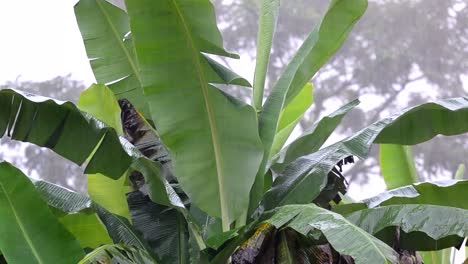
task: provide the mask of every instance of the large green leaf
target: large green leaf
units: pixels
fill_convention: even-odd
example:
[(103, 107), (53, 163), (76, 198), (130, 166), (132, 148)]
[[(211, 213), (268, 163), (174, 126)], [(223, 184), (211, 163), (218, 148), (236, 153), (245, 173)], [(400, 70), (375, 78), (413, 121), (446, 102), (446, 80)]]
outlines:
[(264, 176), (270, 155), (275, 135), (277, 131), (281, 112), (297, 95), (306, 84), (314, 75), (339, 49), (342, 46), (353, 26), (364, 13), (367, 7), (367, 0), (333, 0), (320, 25), (304, 42), (273, 88), (271, 93), (267, 99), (259, 118), (259, 133), (264, 146), (264, 154), (261, 166), (256, 178), (251, 197), (251, 207), (257, 205), (263, 193), (264, 186)]
[[(327, 182), (327, 175), (338, 162), (351, 155), (356, 156), (362, 159), (366, 158), (372, 143), (415, 144), (430, 139), (438, 134), (451, 135), (468, 132), (468, 100), (464, 98), (453, 98), (425, 104), (411, 108), (383, 119), (362, 130), (353, 136), (329, 146), (309, 155), (298, 158), (289, 164), (274, 182), (272, 187), (265, 195), (263, 205), (267, 210), (281, 205), (301, 203), (308, 203), (315, 199)], [(404, 133), (397, 132), (400, 127)], [(416, 129), (406, 130), (410, 126)], [(430, 121), (432, 116), (435, 122)]]
[[(75, 14), (82, 36), (90, 63), (97, 81), (102, 84), (108, 84), (110, 88), (118, 98), (125, 98), (132, 102), (133, 105), (147, 117), (150, 117), (146, 101), (143, 95), (142, 78), (137, 60), (135, 54), (128, 16), (126, 12), (120, 8), (115, 6), (104, 0), (80, 0), (75, 7)], [(215, 70), (210, 73), (209, 80), (213, 83), (223, 83), (228, 84), (230, 83), (247, 86), (251, 86), (248, 82), (228, 69), (208, 58), (207, 58), (209, 65)]]
[(346, 114), (357, 106), (361, 102), (357, 99), (341, 107), (332, 113), (324, 117), (307, 129), (295, 140), (280, 151), (279, 154), (274, 157), (272, 161), (274, 170), (280, 171), (291, 162), (300, 157), (318, 151), (340, 123)]
[(129, 20), (125, 11), (115, 6), (104, 0), (80, 0), (75, 7), (75, 13), (76, 17), (86, 49), (87, 54), (96, 79), (100, 84), (107, 84), (117, 97), (129, 99), (138, 109), (144, 113), (148, 113), (146, 104), (143, 97), (143, 90), (141, 84), (141, 77), (135, 55), (132, 39), (130, 32)]
[(386, 263), (390, 262), (396, 263), (399, 255), (389, 246), (353, 224), (348, 220), (341, 216), (330, 211), (311, 204), (307, 205), (290, 205), (281, 207), (274, 211), (273, 216), (265, 221), (279, 228), (290, 228), (305, 236), (309, 236), (313, 231), (318, 230), (322, 233), (334, 249), (342, 254), (352, 256), (356, 264), (363, 263)]
[(158, 256), (161, 263), (189, 263), (189, 252), (188, 243), (189, 241), (187, 224), (183, 215), (176, 209), (154, 203), (145, 195), (139, 191), (135, 191), (128, 195), (128, 201), (132, 216), (133, 225), (135, 229), (141, 233), (143, 237)]
[(97, 264), (108, 263), (131, 264), (156, 264), (157, 262), (152, 259), (148, 253), (143, 250), (138, 248), (130, 247), (123, 245), (104, 245), (85, 256), (78, 264)]
[(76, 239), (69, 233), (52, 213), (45, 202), (43, 201), (31, 182), (22, 172), (6, 162), (0, 163), (0, 248), (7, 262), (12, 263), (22, 263), (26, 264), (37, 263), (75, 263), (83, 257), (84, 253)]
[(280, 4), (280, 0), (263, 0), (261, 5), (259, 23), (259, 27), (257, 41), (256, 64), (254, 77), (253, 98), (253, 103), (256, 110), (261, 112), (263, 101), (263, 95), (265, 86), (266, 76), (270, 59), (271, 50), (278, 17)]
[(388, 189), (392, 189), (400, 187), (411, 184), (418, 181), (418, 178), (415, 165), (413, 154), (410, 146), (406, 146), (391, 144), (380, 144), (380, 164), (381, 170), (383, 177)]
[(277, 154), (281, 149), (286, 142), (298, 123), (303, 117), (305, 113), (310, 107), (314, 101), (313, 92), (313, 85), (309, 82), (302, 90), (300, 94), (282, 111), (278, 127), (278, 131), (275, 136), (270, 155), (273, 156)]
[(114, 130), (106, 126), (100, 121), (85, 113), (80, 112), (71, 102), (63, 102), (10, 89), (0, 90), (0, 135), (8, 134), (12, 139), (31, 143), (48, 148), (79, 165), (83, 164), (93, 152), (94, 153), (86, 168), (86, 173), (102, 173), (113, 178), (119, 178), (129, 167), (132, 159), (121, 146), (118, 136)]
[(209, 77), (213, 70), (200, 52), (221, 55), (231, 55), (222, 48), (222, 39), (216, 24), (213, 7), (209, 0), (167, 0), (161, 1), (143, 0), (131, 0), (126, 2), (146, 98), (150, 108), (151, 114), (163, 142), (170, 152), (175, 174), (184, 190), (190, 197), (192, 202), (211, 215), (223, 218), (224, 229), (229, 229), (229, 224), (237, 218), (248, 207), (248, 194), (253, 183), (262, 155), (261, 143), (258, 136), (255, 111), (249, 105), (244, 105), (209, 84)]
[[(454, 246), (459, 246), (468, 235), (468, 210), (457, 208), (431, 205), (415, 204), (407, 205), (394, 205), (362, 210), (354, 213), (346, 217), (349, 221), (365, 230), (371, 234), (391, 245), (398, 243), (399, 247), (408, 250), (438, 250)], [(395, 227), (401, 229), (400, 233)]]
[(445, 206), (454, 207), (468, 210), (468, 203), (465, 202), (468, 200), (468, 192), (466, 192), (468, 185), (468, 181), (455, 181), (451, 180), (449, 181), (417, 183), (385, 192), (371, 198), (366, 199), (359, 203), (355, 203), (339, 205), (332, 209), (334, 211), (346, 215), (354, 212), (360, 210), (382, 206), (405, 204), (421, 204)]
[[(452, 136), (468, 132), (468, 97), (458, 97), (425, 104), (407, 110), (405, 116), (399, 118), (398, 122), (394, 122), (379, 134), (375, 141), (376, 143), (387, 144), (415, 145), (429, 140), (438, 135)], [(400, 114), (395, 114), (389, 118), (398, 118)]]

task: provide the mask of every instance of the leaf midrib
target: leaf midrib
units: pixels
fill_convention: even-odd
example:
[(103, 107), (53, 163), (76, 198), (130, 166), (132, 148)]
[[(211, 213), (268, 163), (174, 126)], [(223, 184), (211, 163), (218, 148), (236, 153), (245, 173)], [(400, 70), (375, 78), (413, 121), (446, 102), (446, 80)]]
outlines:
[[(221, 155), (221, 151), (219, 139), (219, 135), (217, 129), (216, 122), (210, 100), (208, 94), (208, 87), (205, 75), (199, 57), (199, 52), (197, 50), (188, 26), (178, 4), (176, 0), (172, 0), (175, 9), (181, 21), (186, 35), (189, 42), (192, 53), (192, 58), (195, 63), (195, 68), (197, 71), (197, 76), (199, 80), (204, 99), (209, 121), (210, 129), (212, 133), (211, 138), (212, 140), (215, 157), (216, 166), (218, 182), (218, 189), (220, 201), (221, 213), (224, 225), (226, 220), (230, 223), (229, 215), (227, 211), (228, 207), (224, 195), (226, 192), (224, 188), (225, 184), (224, 182), (223, 163)], [(223, 226), (224, 232), (229, 230), (224, 230), (226, 226)]]
[(119, 44), (120, 49), (121, 48), (125, 55), (135, 76), (140, 84), (142, 83), (141, 78), (141, 77), (135, 63), (133, 61), (131, 56), (128, 51), (124, 45), (123, 41), (121, 41), (121, 37), (109, 16), (109, 15), (105, 10), (100, 1), (101, 0), (96, 0), (96, 2), (108, 23), (115, 38)]
[(3, 183), (0, 182), (0, 186), (12, 211), (17, 223), (26, 242), (29, 246), (33, 254), (39, 263), (45, 263), (41, 258), (31, 239), (26, 231), (26, 230), (14, 207), (12, 202), (3, 184)]

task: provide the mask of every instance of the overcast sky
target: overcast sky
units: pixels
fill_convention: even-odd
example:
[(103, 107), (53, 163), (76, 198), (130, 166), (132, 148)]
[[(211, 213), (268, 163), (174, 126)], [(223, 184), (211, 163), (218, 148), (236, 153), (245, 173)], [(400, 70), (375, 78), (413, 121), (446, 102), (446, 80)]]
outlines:
[(0, 0), (0, 31), (2, 35), (0, 45), (0, 83), (16, 79), (19, 75), (21, 80), (31, 80), (40, 81), (71, 73), (74, 79), (81, 80), (90, 85), (94, 80), (86, 55), (77, 24), (74, 17), (73, 7), (77, 0)]

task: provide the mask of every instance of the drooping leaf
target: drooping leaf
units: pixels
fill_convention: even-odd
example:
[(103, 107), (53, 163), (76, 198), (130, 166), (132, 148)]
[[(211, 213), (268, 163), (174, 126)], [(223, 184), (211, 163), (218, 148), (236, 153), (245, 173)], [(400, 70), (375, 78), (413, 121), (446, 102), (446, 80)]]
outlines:
[(392, 248), (355, 225), (343, 217), (328, 210), (319, 207), (312, 204), (306, 205), (289, 205), (278, 208), (270, 218), (265, 221), (273, 225), (279, 229), (290, 228), (307, 237), (314, 229), (320, 231), (335, 250), (342, 254), (352, 256), (356, 264), (363, 263), (396, 263), (398, 258), (397, 254)]
[(80, 243), (83, 248), (95, 248), (112, 242), (104, 226), (98, 218), (97, 214), (91, 209), (92, 202), (89, 196), (73, 191), (49, 182), (42, 181), (38, 181), (34, 183), (36, 189), (42, 197), (45, 202), (52, 208), (54, 213), (69, 232), (73, 234)]
[[(312, 201), (326, 184), (326, 177), (337, 162), (349, 156), (356, 156), (363, 160), (368, 154), (372, 143), (407, 144), (415, 144), (430, 139), (438, 134), (450, 135), (468, 132), (468, 99), (462, 98), (453, 98), (425, 104), (408, 109), (381, 120), (362, 130), (353, 136), (329, 146), (309, 155), (301, 157), (290, 163), (276, 179), (271, 189), (266, 193), (262, 204), (267, 210), (281, 205), (303, 203), (308, 203)], [(413, 122), (418, 129), (406, 130), (407, 126), (412, 126)], [(406, 133), (396, 132), (399, 127)], [(429, 124), (434, 124), (434, 129), (429, 129)], [(419, 130), (419, 126), (428, 128)], [(421, 124), (421, 119), (428, 123)], [(445, 126), (438, 125), (441, 121)], [(434, 117), (434, 123), (430, 120)]]
[(225, 56), (231, 55), (222, 48), (222, 40), (216, 22), (212, 5), (209, 0), (139, 1), (126, 1), (130, 22), (143, 82), (144, 92), (161, 139), (171, 154), (175, 174), (185, 192), (190, 196), (192, 202), (211, 215), (223, 218), (226, 230), (230, 223), (240, 216), (248, 205), (248, 195), (262, 156), (262, 150), (256, 127), (257, 123), (255, 112), (250, 106), (244, 105), (209, 84), (212, 68), (200, 52)]
[(303, 117), (305, 113), (310, 107), (314, 101), (313, 94), (313, 85), (309, 82), (302, 90), (296, 98), (282, 111), (278, 127), (278, 131), (275, 136), (270, 156), (276, 155), (281, 149), (293, 131), (296, 126)]
[(374, 143), (385, 144), (390, 144), (413, 145), (427, 141), (438, 135), (442, 135), (449, 136), (462, 134), (468, 131), (468, 97), (457, 97), (424, 104), (408, 109), (403, 117), (399, 117), (399, 114), (392, 115), (390, 118), (399, 118), (397, 121), (392, 123), (381, 132), (376, 139)]
[(259, 117), (259, 132), (264, 148), (264, 156), (252, 190), (250, 208), (256, 207), (262, 197), (264, 186), (264, 176), (277, 130), (281, 112), (298, 94), (307, 83), (324, 64), (340, 49), (354, 25), (364, 13), (367, 7), (367, 0), (336, 0), (331, 2), (330, 6), (318, 28), (307, 38), (285, 70), (273, 88), (265, 103), (262, 111)]
[(86, 209), (95, 212), (105, 227), (108, 234), (114, 243), (132, 246), (148, 251), (149, 247), (147, 244), (133, 228), (126, 218), (113, 214), (98, 204), (93, 202), (87, 195), (81, 194), (47, 182), (36, 182), (36, 187), (49, 205), (67, 213), (86, 213)]
[(366, 199), (359, 203), (354, 203), (339, 205), (332, 210), (343, 215), (347, 215), (356, 211), (381, 206), (408, 204), (418, 204), (435, 205), (453, 207), (468, 210), (468, 204), (465, 202), (468, 198), (468, 192), (466, 192), (468, 185), (468, 181), (455, 181), (451, 180), (447, 181), (417, 183), (385, 192), (371, 198)]
[(161, 263), (189, 263), (189, 253), (188, 251), (189, 237), (187, 224), (183, 215), (175, 209), (154, 203), (145, 195), (139, 191), (135, 191), (128, 195), (128, 201), (132, 216), (133, 225), (135, 229), (141, 233), (143, 237), (148, 243), (150, 247), (158, 256)]
[(418, 176), (416, 170), (414, 159), (410, 146), (406, 146), (391, 144), (380, 144), (380, 164), (381, 170), (383, 177), (388, 189), (393, 189), (409, 185), (415, 182), (418, 182)]
[(78, 264), (97, 264), (108, 263), (131, 264), (157, 264), (157, 262), (152, 259), (149, 254), (140, 248), (130, 247), (123, 245), (105, 245), (96, 249), (84, 257)]
[[(438, 250), (454, 246), (459, 246), (468, 235), (468, 210), (464, 209), (450, 207), (419, 204), (409, 204), (407, 205), (392, 205), (358, 211), (345, 217), (351, 222), (390, 245), (397, 244), (399, 248), (410, 250)], [(400, 232), (397, 228), (401, 229)]]
[(32, 183), (22, 172), (6, 162), (0, 163), (0, 247), (5, 258), (10, 263), (22, 263), (26, 264), (35, 263), (75, 263), (83, 257), (84, 253), (78, 242), (64, 227), (52, 213), (49, 209), (47, 205), (35, 189)]
[(120, 178), (130, 165), (131, 158), (122, 147), (115, 131), (89, 115), (81, 112), (70, 102), (63, 102), (10, 89), (0, 90), (0, 135), (8, 134), (12, 139), (31, 143), (48, 148), (77, 164), (82, 165), (94, 151), (93, 155), (86, 168), (86, 173), (102, 173), (113, 178)]
[(319, 150), (320, 148), (334, 131), (346, 114), (361, 102), (357, 99), (341, 107), (329, 115), (327, 115), (307, 129), (295, 140), (284, 148), (272, 159), (273, 167), (276, 171), (280, 171), (291, 162), (300, 157), (306, 155), (313, 153)]
[(91, 199), (87, 195), (70, 190), (66, 188), (49, 182), (43, 181), (38, 181), (34, 183), (36, 190), (43, 198), (49, 206), (56, 208), (65, 213), (74, 214), (84, 210), (91, 207), (92, 203)]
[(263, 97), (267, 72), (270, 59), (271, 50), (277, 22), (280, 4), (280, 0), (263, 0), (261, 6), (260, 10), (259, 27), (257, 41), (256, 64), (255, 68), (253, 94), (253, 105), (257, 111), (261, 111), (263, 102)]

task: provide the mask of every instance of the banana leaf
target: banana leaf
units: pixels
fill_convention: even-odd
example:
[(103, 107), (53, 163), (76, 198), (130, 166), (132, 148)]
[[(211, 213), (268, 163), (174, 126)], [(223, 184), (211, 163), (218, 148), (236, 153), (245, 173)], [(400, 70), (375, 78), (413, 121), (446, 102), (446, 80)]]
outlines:
[(156, 253), (161, 263), (189, 263), (189, 247), (188, 249), (189, 236), (187, 223), (184, 216), (176, 209), (154, 203), (148, 197), (138, 190), (129, 194), (127, 199), (132, 217), (133, 226), (143, 237), (148, 243), (150, 248)]
[(158, 264), (148, 254), (140, 249), (134, 247), (130, 247), (123, 245), (105, 245), (96, 249), (87, 255), (77, 264), (92, 264), (111, 263), (134, 264)]
[[(122, 216), (130, 220), (130, 215), (126, 198), (126, 193), (130, 192), (131, 188), (127, 181), (127, 172), (124, 176), (117, 180), (111, 179), (101, 174), (92, 174), (88, 175), (88, 193), (93, 201), (99, 204), (112, 213)], [(121, 108), (116, 98), (110, 89), (104, 85), (93, 85), (80, 94), (80, 97), (77, 105), (79, 109), (96, 117), (114, 129), (122, 136), (123, 132), (121, 116)]]
[[(144, 94), (142, 83), (143, 76), (139, 69), (138, 61), (135, 54), (135, 50), (133, 42), (133, 35), (130, 31), (129, 17), (125, 10), (110, 3), (104, 0), (80, 0), (75, 7), (75, 14), (82, 37), (91, 66), (97, 81), (101, 84), (107, 84), (119, 100), (123, 98), (129, 100), (145, 117), (150, 118), (148, 106)], [(251, 86), (247, 81), (220, 64), (210, 58), (206, 58), (206, 61), (213, 69), (210, 76), (210, 83), (238, 84), (239, 85)]]
[(279, 152), (290, 136), (294, 130), (296, 126), (304, 116), (306, 111), (310, 108), (314, 101), (313, 90), (313, 84), (308, 83), (302, 90), (298, 96), (282, 111), (280, 119), (278, 126), (278, 131), (275, 136), (271, 151), (270, 156), (274, 156)]
[(344, 117), (354, 108), (359, 105), (360, 101), (356, 99), (324, 117), (305, 130), (300, 136), (280, 151), (271, 161), (273, 169), (278, 172), (281, 172), (289, 163), (302, 156), (310, 154), (318, 151), (333, 132), (341, 122)]
[(163, 143), (169, 151), (173, 162), (174, 173), (185, 192), (189, 195), (193, 203), (211, 215), (222, 218), (225, 229), (246, 210), (248, 203), (248, 195), (260, 162), (263, 152), (257, 130), (256, 114), (252, 107), (243, 104), (208, 83), (216, 72), (201, 53), (216, 55), (237, 57), (222, 49), (222, 38), (217, 27), (213, 7), (209, 0), (177, 0), (173, 1), (131, 0), (126, 2), (132, 33), (140, 68), (145, 97), (148, 103), (151, 114)]
[(99, 219), (96, 213), (90, 209), (86, 209), (77, 213), (69, 214), (62, 211), (53, 207), (49, 206), (54, 215), (57, 217), (60, 222), (79, 242), (82, 248), (86, 250), (93, 249), (103, 245), (112, 243), (112, 240), (108, 234), (106, 228)]
[(104, 226), (99, 219), (96, 213), (91, 208), (92, 202), (88, 196), (84, 194), (78, 193), (55, 184), (44, 181), (38, 181), (34, 183), (36, 190), (47, 203), (54, 214), (70, 233), (72, 233), (79, 242), (82, 248), (95, 248), (104, 244), (113, 243), (107, 232)]
[(116, 179), (122, 176), (130, 165), (132, 159), (121, 145), (119, 138), (114, 130), (88, 114), (81, 112), (70, 102), (64, 102), (11, 89), (0, 90), (0, 136), (5, 134), (15, 140), (33, 143), (39, 146), (48, 148), (77, 164), (81, 165), (92, 156), (85, 170), (86, 173), (101, 173)]
[(0, 165), (0, 247), (7, 262), (12, 263), (26, 264), (35, 263), (76, 263), (84, 256), (84, 252), (75, 238), (59, 221), (49, 209), (46, 202), (42, 200), (40, 194), (36, 191), (32, 182), (20, 170), (3, 161)]
[[(324, 148), (314, 153), (299, 158), (290, 163), (275, 180), (271, 189), (266, 193), (261, 205), (268, 210), (282, 205), (308, 203), (314, 200), (327, 183), (327, 175), (339, 161), (349, 156), (356, 156), (361, 159), (366, 158), (373, 143), (398, 144), (416, 144), (430, 139), (439, 134), (446, 135), (462, 134), (468, 132), (468, 99), (462, 97), (442, 100), (436, 102), (423, 104), (400, 112), (376, 122), (351, 137)], [(419, 129), (410, 129), (415, 127)]]
[(115, 6), (104, 0), (80, 0), (75, 6), (75, 14), (90, 63), (96, 79), (101, 84), (108, 84), (110, 88), (118, 98), (126, 98), (131, 101), (138, 109), (144, 113), (149, 113), (143, 95), (143, 90), (141, 84), (141, 76), (139, 72), (134, 50), (132, 38), (130, 33), (129, 18), (125, 11)]
[[(46, 202), (52, 207), (59, 209), (66, 213), (75, 213), (92, 212), (96, 214), (106, 229), (108, 234), (114, 243), (119, 244), (123, 244), (129, 246), (134, 246), (149, 253), (156, 260), (157, 256), (153, 255), (147, 243), (133, 228), (127, 219), (125, 218), (111, 213), (101, 206), (90, 199), (89, 196), (72, 191), (57, 185), (46, 182), (39, 182), (38, 189)], [(82, 211), (75, 211), (79, 209)]]
[(459, 247), (468, 235), (468, 210), (457, 208), (442, 206), (419, 204), (410, 204), (406, 205), (392, 205), (362, 210), (346, 216), (346, 219), (390, 245), (407, 250), (427, 251), (438, 250), (455, 246)]
[(385, 264), (389, 262), (396, 263), (399, 255), (390, 247), (341, 216), (330, 211), (311, 204), (307, 205), (290, 205), (281, 207), (271, 212), (272, 216), (265, 220), (266, 223), (270, 223), (278, 229), (290, 228), (305, 236), (309, 236), (315, 229), (321, 232), (333, 248), (341, 254), (353, 257), (356, 264), (363, 263), (380, 263)]
[(263, 0), (261, 3), (257, 42), (256, 61), (255, 71), (254, 75), (253, 104), (257, 111), (261, 111), (262, 108), (264, 91), (266, 78), (274, 36), (280, 8), (280, 0)]
[(252, 190), (250, 208), (256, 207), (263, 195), (264, 183), (264, 175), (267, 170), (268, 160), (271, 154), (271, 150), (278, 127), (281, 111), (298, 95), (301, 90), (322, 66), (340, 49), (354, 25), (364, 13), (367, 7), (367, 0), (333, 0), (330, 5), (318, 28), (312, 32), (299, 49), (274, 86), (264, 105), (263, 109), (259, 117), (259, 132), (264, 148), (264, 154), (260, 169), (256, 176), (255, 183)]
[(334, 211), (343, 215), (347, 215), (357, 211), (369, 208), (374, 208), (380, 206), (411, 204), (420, 204), (446, 206), (468, 210), (468, 204), (464, 201), (468, 200), (468, 192), (466, 192), (468, 185), (468, 181), (463, 181), (448, 180), (444, 181), (432, 182), (417, 183), (385, 192), (378, 195), (362, 201), (358, 203), (342, 204), (333, 208)]
[(380, 144), (380, 162), (381, 172), (388, 189), (393, 189), (409, 185), (415, 182), (418, 182), (418, 176), (416, 170), (415, 163), (411, 148), (410, 146), (406, 146), (391, 144)]

